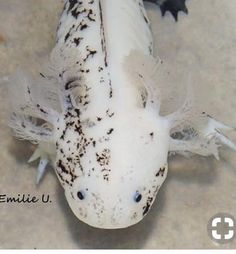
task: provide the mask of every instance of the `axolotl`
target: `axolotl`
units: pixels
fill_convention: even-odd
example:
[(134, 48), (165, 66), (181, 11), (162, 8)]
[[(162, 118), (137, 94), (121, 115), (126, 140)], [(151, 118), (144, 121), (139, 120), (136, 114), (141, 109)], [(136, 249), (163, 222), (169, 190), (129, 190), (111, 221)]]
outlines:
[[(158, 70), (162, 63), (153, 53), (153, 40), (149, 20), (142, 0), (66, 0), (57, 31), (57, 41), (47, 63), (38, 77), (34, 78), (22, 71), (18, 71), (10, 80), (9, 91), (13, 114), (10, 120), (10, 125), (18, 138), (28, 140), (38, 146), (29, 161), (40, 159), (38, 168), (37, 183), (40, 180), (48, 163), (52, 165), (60, 182), (64, 189), (66, 198), (74, 214), (82, 221), (94, 227), (107, 229), (124, 228), (136, 224), (147, 215), (167, 175), (168, 167), (168, 155), (174, 153), (184, 154), (191, 153), (206, 156), (213, 155), (218, 159), (218, 148), (222, 143), (236, 150), (236, 145), (221, 132), (233, 129), (217, 121), (194, 105), (193, 94), (189, 88), (184, 101), (177, 109), (160, 114), (163, 105), (168, 106), (172, 98), (168, 98), (166, 90), (172, 89), (158, 82)], [(188, 13), (184, 0), (149, 1), (159, 4), (163, 15), (167, 11), (171, 11), (176, 21), (179, 10)]]

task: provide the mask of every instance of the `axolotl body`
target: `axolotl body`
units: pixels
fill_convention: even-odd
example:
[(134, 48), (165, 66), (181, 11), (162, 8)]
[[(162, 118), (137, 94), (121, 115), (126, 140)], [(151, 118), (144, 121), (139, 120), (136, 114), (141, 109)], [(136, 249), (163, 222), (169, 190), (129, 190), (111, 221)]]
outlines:
[[(32, 80), (27, 74), (19, 72), (12, 78), (10, 89), (13, 111), (10, 124), (18, 138), (29, 140), (39, 146), (29, 161), (40, 158), (37, 182), (41, 178), (47, 164), (51, 163), (65, 191), (66, 198), (74, 214), (81, 220), (94, 227), (110, 229), (127, 227), (137, 223), (147, 214), (159, 190), (167, 175), (168, 166), (167, 159), (170, 152), (184, 153), (189, 152), (207, 156), (212, 154), (218, 157), (218, 147), (221, 142), (235, 149), (235, 145), (221, 133), (220, 129), (230, 130), (231, 128), (215, 120), (204, 112), (197, 112), (192, 105), (191, 95), (187, 95), (186, 99), (178, 109), (165, 115), (160, 115), (163, 89), (159, 89), (159, 85), (156, 81), (156, 73), (161, 61), (153, 57), (153, 40), (149, 21), (142, 0), (67, 0), (58, 27), (56, 45), (51, 54), (49, 63), (38, 79)], [(172, 5), (174, 1), (167, 0), (160, 3), (164, 15), (166, 10), (163, 4)], [(181, 3), (186, 13), (185, 1), (175, 1)], [(20, 85), (21, 95), (14, 89)], [(176, 19), (179, 9), (172, 13)]]

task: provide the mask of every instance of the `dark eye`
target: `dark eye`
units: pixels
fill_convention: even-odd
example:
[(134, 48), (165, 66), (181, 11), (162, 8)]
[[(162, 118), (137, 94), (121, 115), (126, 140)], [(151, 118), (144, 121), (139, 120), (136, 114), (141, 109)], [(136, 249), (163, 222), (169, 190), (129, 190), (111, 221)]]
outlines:
[(141, 201), (142, 197), (142, 196), (137, 190), (134, 197), (134, 201), (138, 203), (139, 202)]
[(83, 192), (82, 191), (78, 191), (80, 192), (77, 192), (77, 196), (80, 200), (84, 200), (85, 196)]

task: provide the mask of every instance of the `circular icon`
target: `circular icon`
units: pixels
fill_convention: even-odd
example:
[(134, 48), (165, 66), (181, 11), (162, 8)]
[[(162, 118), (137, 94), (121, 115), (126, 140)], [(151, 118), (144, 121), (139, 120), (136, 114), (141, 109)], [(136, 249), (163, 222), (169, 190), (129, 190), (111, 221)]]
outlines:
[(236, 222), (233, 216), (229, 214), (225, 213), (219, 213), (215, 215), (209, 220), (207, 228), (208, 229), (208, 233), (210, 237), (213, 241), (218, 243), (220, 244), (224, 244), (228, 243), (234, 239), (236, 231)]

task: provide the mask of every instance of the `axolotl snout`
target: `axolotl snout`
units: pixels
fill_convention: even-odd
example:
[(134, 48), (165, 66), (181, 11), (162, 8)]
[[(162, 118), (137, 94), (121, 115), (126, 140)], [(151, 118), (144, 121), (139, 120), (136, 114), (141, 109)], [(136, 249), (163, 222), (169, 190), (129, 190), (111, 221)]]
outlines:
[[(168, 166), (167, 161), (169, 152), (182, 154), (193, 153), (207, 156), (212, 154), (218, 158), (218, 148), (221, 143), (235, 149), (235, 145), (220, 130), (231, 130), (231, 128), (217, 121), (194, 105), (193, 95), (189, 89), (181, 105), (173, 105), (173, 97), (169, 91), (175, 89), (162, 84), (158, 80), (162, 62), (153, 56), (153, 41), (149, 21), (142, 0), (67, 0), (58, 27), (56, 45), (51, 54), (49, 62), (36, 80), (19, 71), (11, 80), (9, 86), (11, 102), (13, 109), (10, 125), (18, 138), (29, 140), (39, 146), (29, 161), (40, 158), (37, 181), (39, 181), (48, 163), (52, 165), (64, 189), (67, 200), (74, 214), (81, 220), (94, 227), (111, 229), (128, 227), (140, 221), (148, 212), (153, 203), (158, 192), (167, 175)], [(184, 0), (177, 0), (185, 7)], [(175, 2), (167, 0), (163, 2)]]
[[(134, 110), (128, 113), (120, 112), (114, 107), (114, 114), (112, 117), (105, 114), (101, 116), (102, 120), (93, 127), (86, 126), (78, 123), (77, 113), (72, 111), (67, 124), (66, 133), (64, 125), (57, 134), (62, 135), (57, 142), (57, 159), (56, 161), (57, 173), (61, 182), (65, 187), (65, 193), (70, 206), (77, 217), (90, 225), (103, 228), (119, 228), (134, 224), (141, 220), (148, 212), (162, 183), (164, 182), (167, 174), (167, 157), (169, 148), (168, 144), (169, 140), (168, 122), (164, 119), (156, 117), (146, 109)], [(81, 133), (77, 136), (76, 128), (81, 128)], [(80, 150), (78, 154), (78, 146)]]

